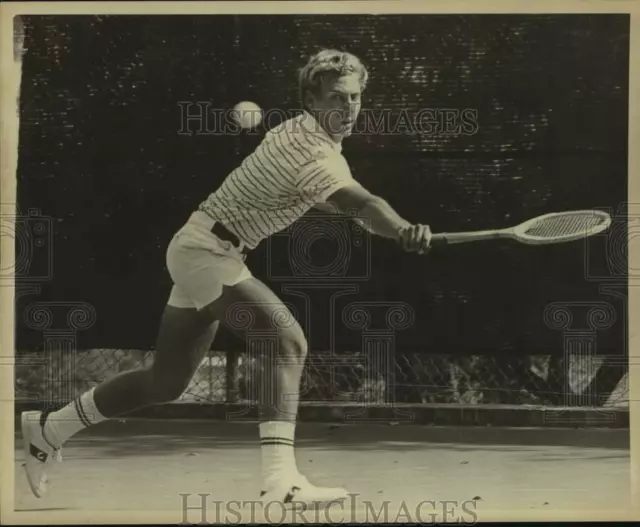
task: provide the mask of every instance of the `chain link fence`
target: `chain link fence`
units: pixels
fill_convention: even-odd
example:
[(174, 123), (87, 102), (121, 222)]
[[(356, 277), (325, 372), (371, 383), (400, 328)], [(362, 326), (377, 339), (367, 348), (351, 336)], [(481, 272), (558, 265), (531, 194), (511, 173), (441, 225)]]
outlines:
[[(576, 355), (567, 358), (544, 355), (429, 355), (418, 353), (401, 354), (386, 361), (374, 360), (362, 353), (311, 354), (305, 366), (301, 384), (300, 404), (350, 402), (379, 406), (396, 404), (507, 405), (531, 405), (555, 407), (628, 407), (628, 361), (597, 356)], [(65, 402), (114, 375), (135, 368), (152, 366), (153, 352), (134, 350), (95, 349), (81, 352), (47, 354), (47, 360), (32, 353), (18, 354), (16, 364), (16, 403), (40, 401)], [(202, 361), (186, 391), (177, 402), (220, 403), (254, 403), (257, 399), (263, 360), (242, 352), (224, 352), (212, 351)]]

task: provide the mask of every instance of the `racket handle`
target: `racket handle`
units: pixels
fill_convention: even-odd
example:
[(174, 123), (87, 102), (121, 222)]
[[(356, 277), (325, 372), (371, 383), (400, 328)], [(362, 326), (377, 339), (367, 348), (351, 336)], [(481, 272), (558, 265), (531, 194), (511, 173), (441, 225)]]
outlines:
[(462, 232), (460, 233), (443, 233), (433, 234), (431, 240), (431, 245), (435, 247), (451, 244), (461, 243), (503, 238), (511, 236), (508, 230), (490, 230), (488, 231)]
[(436, 247), (448, 245), (449, 241), (448, 235), (445, 233), (441, 233), (439, 234), (432, 234), (431, 243), (431, 247)]

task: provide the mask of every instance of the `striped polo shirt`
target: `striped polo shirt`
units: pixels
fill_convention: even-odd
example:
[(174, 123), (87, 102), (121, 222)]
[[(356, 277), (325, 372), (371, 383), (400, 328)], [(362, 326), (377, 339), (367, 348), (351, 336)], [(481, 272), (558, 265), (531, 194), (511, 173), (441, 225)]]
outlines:
[(256, 149), (227, 177), (219, 188), (200, 204), (198, 210), (203, 211), (238, 236), (244, 245), (251, 249), (255, 248), (262, 240), (292, 224), (316, 204), (325, 202), (328, 197), (339, 189), (356, 183), (342, 153), (342, 146), (331, 138), (310, 113), (304, 113), (286, 121), (269, 131)]

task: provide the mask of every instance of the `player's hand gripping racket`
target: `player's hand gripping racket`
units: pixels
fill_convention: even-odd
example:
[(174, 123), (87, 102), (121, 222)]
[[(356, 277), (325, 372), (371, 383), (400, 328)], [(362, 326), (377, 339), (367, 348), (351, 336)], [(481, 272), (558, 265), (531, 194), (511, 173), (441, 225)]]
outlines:
[(603, 232), (611, 225), (611, 217), (607, 213), (595, 210), (577, 210), (543, 215), (532, 219), (514, 227), (496, 230), (452, 233), (440, 233), (432, 235), (431, 245), (435, 247), (442, 245), (486, 240), (491, 239), (511, 239), (525, 244), (538, 245), (568, 242), (577, 240)]

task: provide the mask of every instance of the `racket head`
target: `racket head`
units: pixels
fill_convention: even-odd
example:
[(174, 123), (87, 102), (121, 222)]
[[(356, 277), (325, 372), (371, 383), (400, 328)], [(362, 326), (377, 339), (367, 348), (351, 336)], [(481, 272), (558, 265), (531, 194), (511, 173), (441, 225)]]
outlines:
[(576, 210), (563, 212), (546, 214), (527, 221), (513, 228), (513, 236), (520, 242), (533, 245), (560, 243), (575, 241), (598, 234), (608, 229), (611, 224), (611, 216), (603, 211), (593, 210)]

